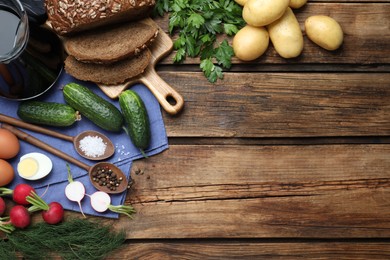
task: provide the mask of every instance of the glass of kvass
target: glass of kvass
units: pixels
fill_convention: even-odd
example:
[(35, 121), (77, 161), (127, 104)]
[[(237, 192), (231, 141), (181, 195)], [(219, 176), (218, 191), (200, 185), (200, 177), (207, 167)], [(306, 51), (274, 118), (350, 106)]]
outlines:
[(13, 100), (24, 100), (36, 98), (50, 89), (62, 71), (63, 57), (63, 51), (61, 42), (57, 35), (49, 29), (43, 24), (37, 24), (29, 22), (29, 13), (33, 13), (29, 4), (28, 13), (24, 1), (14, 0), (0, 0), (0, 97)]
[(17, 0), (0, 0), (0, 35), (1, 39), (0, 44), (0, 63), (8, 63), (18, 57), (22, 53), (26, 46), (28, 41), (29, 35), (29, 29), (28, 18), (27, 13), (21, 2)]

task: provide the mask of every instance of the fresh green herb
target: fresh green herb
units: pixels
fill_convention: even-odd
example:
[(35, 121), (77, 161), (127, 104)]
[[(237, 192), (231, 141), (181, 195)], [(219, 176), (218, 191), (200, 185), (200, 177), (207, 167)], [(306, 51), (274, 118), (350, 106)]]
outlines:
[(16, 254), (11, 244), (7, 241), (1, 238), (0, 239), (0, 256), (2, 260), (10, 260), (17, 259)]
[(218, 1), (202, 0), (158, 0), (154, 11), (155, 15), (163, 16), (165, 13), (169, 13), (169, 33), (172, 34), (178, 31), (178, 37), (174, 42), (174, 47), (177, 51), (174, 57), (174, 62), (178, 63), (184, 61), (187, 57), (200, 57), (200, 67), (208, 80), (213, 83), (223, 78), (223, 69), (231, 69), (231, 59), (234, 55), (234, 51), (226, 39), (217, 44), (217, 35), (224, 34), (228, 36), (234, 36), (245, 24), (242, 15), (242, 7), (232, 0), (222, 0)]
[(78, 259), (93, 260), (102, 259), (107, 256), (114, 250), (120, 247), (125, 241), (125, 232), (112, 232), (109, 227), (86, 219), (71, 219), (56, 225), (49, 225), (43, 222), (34, 225), (22, 230), (16, 230), (7, 236), (6, 240), (0, 239), (0, 259), (17, 259), (15, 254), (19, 254), (26, 259), (50, 259), (59, 256), (65, 259)]

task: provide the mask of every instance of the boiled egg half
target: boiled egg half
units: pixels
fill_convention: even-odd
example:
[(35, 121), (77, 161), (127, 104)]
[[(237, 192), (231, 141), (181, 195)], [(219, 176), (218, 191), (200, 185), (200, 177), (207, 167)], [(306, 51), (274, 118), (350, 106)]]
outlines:
[(51, 172), (53, 165), (51, 159), (47, 156), (44, 154), (35, 152), (33, 153), (26, 154), (21, 157), (19, 162), (17, 166), (17, 169), (19, 176), (25, 179), (30, 180), (37, 180), (42, 178), (46, 176)]

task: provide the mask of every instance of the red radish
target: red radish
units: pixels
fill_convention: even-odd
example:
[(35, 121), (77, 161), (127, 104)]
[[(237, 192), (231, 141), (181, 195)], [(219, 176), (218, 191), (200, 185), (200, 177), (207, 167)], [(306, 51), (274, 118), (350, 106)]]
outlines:
[(46, 223), (51, 224), (56, 224), (62, 221), (64, 213), (64, 210), (61, 204), (57, 202), (52, 202), (48, 204), (49, 208), (47, 211), (43, 211), (42, 213), (42, 217)]
[(21, 183), (23, 184), (18, 184), (14, 189), (14, 190), (6, 188), (0, 188), (0, 196), (7, 195), (12, 195), (14, 202), (21, 205), (28, 205), (30, 204), (26, 201), (26, 197), (30, 195), (32, 191), (35, 192), (35, 189), (31, 186), (27, 184), (25, 184)]
[(23, 184), (19, 184), (14, 188), (13, 195), (13, 200), (17, 203), (23, 205), (27, 205), (31, 204), (26, 200), (26, 197), (32, 194), (32, 192), (35, 192), (35, 189), (29, 185), (27, 184), (25, 184), (21, 183)]
[(85, 194), (85, 186), (79, 181), (74, 181), (71, 174), (69, 165), (67, 163), (68, 175), (68, 180), (69, 184), (67, 185), (65, 189), (65, 193), (66, 197), (70, 200), (78, 203), (80, 210), (83, 216), (85, 217), (81, 205), (81, 200), (84, 198)]
[(0, 215), (1, 217), (4, 213), (6, 209), (6, 205), (4, 200), (2, 200), (4, 199), (0, 197)]
[(127, 215), (128, 217), (132, 218), (132, 214), (136, 212), (132, 206), (119, 205), (117, 206), (111, 205), (111, 198), (106, 192), (100, 191), (98, 191), (90, 195), (91, 201), (91, 205), (94, 210), (98, 212), (104, 212), (108, 210), (118, 213)]
[(46, 223), (51, 224), (56, 224), (62, 221), (64, 213), (64, 212), (63, 208), (61, 204), (57, 202), (52, 202), (48, 204), (40, 197), (34, 192), (33, 191), (31, 196), (27, 196), (26, 200), (33, 205), (29, 208), (29, 212), (33, 212), (39, 210), (43, 210), (42, 215), (43, 218)]
[(21, 228), (21, 229), (25, 228), (30, 225), (31, 221), (31, 219), (30, 215), (28, 211), (24, 206), (20, 205), (15, 205), (15, 206), (11, 208), (10, 215), (10, 221), (14, 227)]

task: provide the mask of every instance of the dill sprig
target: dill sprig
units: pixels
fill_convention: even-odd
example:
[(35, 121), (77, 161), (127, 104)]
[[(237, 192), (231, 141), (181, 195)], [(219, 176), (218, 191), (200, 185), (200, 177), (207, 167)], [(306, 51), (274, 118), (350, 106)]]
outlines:
[(106, 257), (114, 250), (120, 247), (125, 241), (125, 232), (117, 232), (111, 231), (109, 227), (87, 219), (75, 219), (67, 220), (57, 225), (49, 225), (43, 222), (35, 224), (24, 230), (16, 230), (7, 236), (7, 240), (0, 240), (0, 259), (15, 259), (16, 254), (20, 254), (26, 259), (50, 259), (59, 256), (65, 259), (74, 259), (93, 260), (102, 259)]

